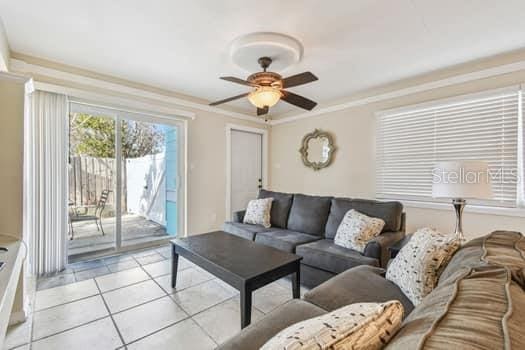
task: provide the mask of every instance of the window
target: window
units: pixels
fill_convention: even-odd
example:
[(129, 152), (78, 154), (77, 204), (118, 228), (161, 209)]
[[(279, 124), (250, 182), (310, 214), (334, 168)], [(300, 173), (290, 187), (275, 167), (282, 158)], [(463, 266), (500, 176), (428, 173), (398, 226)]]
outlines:
[(518, 136), (521, 125), (521, 94), (518, 86), (489, 92), (433, 102), (428, 104), (377, 113), (376, 177), (378, 198), (437, 202), (442, 200), (432, 199), (432, 170), (436, 162), (456, 160), (482, 160), (488, 162), (494, 198), (490, 200), (477, 201), (475, 204), (487, 206), (517, 207), (518, 197), (518, 151), (521, 140)]

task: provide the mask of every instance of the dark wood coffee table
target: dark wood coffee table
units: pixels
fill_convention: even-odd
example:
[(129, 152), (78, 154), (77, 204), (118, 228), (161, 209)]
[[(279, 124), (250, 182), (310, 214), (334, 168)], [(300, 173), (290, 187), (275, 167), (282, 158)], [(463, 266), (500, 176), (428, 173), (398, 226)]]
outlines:
[(300, 263), (301, 257), (294, 254), (288, 253), (235, 236), (222, 231), (208, 233), (172, 240), (172, 288), (176, 288), (178, 261), (179, 254), (215, 276), (240, 291), (241, 323), (242, 329), (251, 323), (252, 292), (270, 283), (288, 275), (294, 274), (292, 280), (293, 298), (300, 298)]

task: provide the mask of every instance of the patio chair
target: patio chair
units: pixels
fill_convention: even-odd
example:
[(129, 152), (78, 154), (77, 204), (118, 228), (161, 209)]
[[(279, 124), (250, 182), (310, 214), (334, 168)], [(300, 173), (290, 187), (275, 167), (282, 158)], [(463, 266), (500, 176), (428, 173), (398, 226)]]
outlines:
[[(78, 222), (95, 221), (97, 227), (97, 231), (101, 231), (103, 236), (105, 233), (102, 226), (102, 213), (104, 209), (111, 190), (103, 190), (99, 199), (96, 206), (94, 206), (95, 210), (93, 215), (87, 215), (88, 209), (93, 206), (81, 206), (70, 209), (69, 216), (70, 235), (71, 234), (70, 240), (74, 240), (74, 234), (73, 223)], [(84, 214), (79, 214), (79, 208), (84, 208)]]

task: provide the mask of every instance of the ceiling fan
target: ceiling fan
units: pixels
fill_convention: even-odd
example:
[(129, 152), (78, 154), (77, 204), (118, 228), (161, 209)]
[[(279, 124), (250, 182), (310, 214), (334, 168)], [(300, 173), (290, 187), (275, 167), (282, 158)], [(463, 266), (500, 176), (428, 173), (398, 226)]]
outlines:
[(278, 73), (266, 71), (272, 62), (272, 59), (268, 57), (262, 57), (257, 60), (264, 71), (251, 74), (246, 80), (234, 77), (220, 77), (220, 79), (255, 88), (250, 92), (242, 94), (211, 103), (209, 104), (213, 106), (228, 102), (245, 97), (256, 107), (258, 116), (267, 114), (270, 107), (274, 106), (280, 99), (291, 104), (307, 110), (312, 110), (317, 104), (316, 102), (283, 89), (301, 85), (318, 80), (316, 76), (310, 72), (306, 72), (291, 76), (283, 79)]

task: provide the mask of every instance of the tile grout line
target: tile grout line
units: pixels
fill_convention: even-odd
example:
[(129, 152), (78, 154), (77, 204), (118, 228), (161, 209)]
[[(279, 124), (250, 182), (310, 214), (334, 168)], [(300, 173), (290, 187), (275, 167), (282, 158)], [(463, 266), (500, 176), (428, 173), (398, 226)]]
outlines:
[[(38, 311), (38, 312), (62, 305), (89, 298), (98, 295), (100, 295), (111, 319), (115, 327), (123, 345), (118, 349), (127, 349), (127, 345), (131, 344), (150, 336), (183, 321), (191, 319), (192, 322), (217, 345), (219, 344), (211, 334), (210, 334), (196, 321), (195, 316), (205, 312), (212, 308), (227, 302), (237, 297), (237, 293), (234, 295), (222, 301), (212, 305), (192, 315), (191, 315), (173, 298), (175, 294), (189, 288), (197, 286), (218, 278), (214, 276), (210, 279), (187, 287), (170, 294), (154, 279), (169, 275), (168, 273), (154, 277), (143, 267), (150, 264), (141, 265), (132, 255), (130, 258), (137, 262), (142, 271), (148, 276), (148, 279), (106, 291), (105, 293), (111, 292), (147, 281), (152, 280), (166, 295), (141, 303), (114, 313), (111, 312), (96, 279), (92, 278), (97, 288), (98, 293), (93, 295), (53, 306)], [(167, 296), (188, 316), (183, 319), (158, 329), (153, 332), (126, 344), (113, 317), (115, 315), (146, 304), (166, 297)], [(84, 326), (91, 323), (98, 321), (107, 317), (105, 316), (91, 321), (53, 334), (45, 337), (39, 338), (37, 341)], [(31, 335), (29, 344), (30, 348), (32, 347), (33, 327), (31, 327)], [(264, 315), (266, 313), (254, 306), (254, 309)], [(181, 271), (193, 268), (193, 265)], [(170, 259), (166, 258), (161, 262)], [(122, 272), (118, 271), (110, 273)], [(34, 315), (36, 311), (31, 314)]]
[[(191, 315), (180, 305), (172, 298), (173, 294), (170, 294), (153, 299), (113, 313), (110, 311), (108, 306), (96, 281), (94, 282), (99, 290), (99, 293), (88, 297), (76, 300), (77, 301), (100, 295), (108, 312), (108, 315), (94, 319), (88, 322), (83, 323), (40, 338), (33, 340), (36, 342), (70, 331), (77, 328), (82, 327), (109, 317), (112, 321), (123, 344), (119, 349), (123, 348), (127, 349), (127, 345), (129, 345), (161, 331), (183, 321), (191, 319), (216, 345), (220, 344), (196, 321), (194, 317), (207, 311), (212, 308), (236, 298), (239, 295), (234, 295), (222, 301), (212, 305), (192, 315)], [(167, 295), (187, 316), (187, 317), (178, 321), (156, 330), (140, 338), (136, 339), (129, 343), (125, 343), (123, 338), (113, 316), (129, 310), (166, 297)], [(32, 324), (30, 342), (19, 346), (29, 345), (32, 349), (34, 327)], [(214, 277), (214, 278), (191, 286), (186, 288), (185, 289), (199, 285), (218, 278)], [(253, 306), (256, 310), (260, 311), (263, 315), (267, 314)], [(111, 291), (124, 288), (129, 286), (124, 286)], [(63, 304), (57, 305), (58, 306), (72, 303), (68, 302)], [(132, 284), (134, 285), (148, 280), (143, 281)], [(16, 348), (10, 349), (11, 350), (15, 350)], [(31, 314), (34, 315), (35, 311)]]
[[(134, 257), (132, 253), (120, 253), (122, 254), (111, 255), (113, 256), (95, 258), (83, 261), (79, 261), (68, 265), (73, 265), (79, 263), (86, 263), (91, 261), (100, 260), (105, 268), (106, 266), (109, 271), (109, 265), (113, 265), (107, 263), (106, 260), (113, 257), (117, 257), (129, 255), (130, 259), (139, 265), (139, 267), (143, 265)], [(65, 273), (61, 272), (47, 278), (55, 277), (61, 274), (69, 274), (73, 275), (74, 281), (72, 282), (62, 284), (42, 289), (37, 291), (49, 289), (87, 280), (90, 279), (77, 280), (76, 274), (78, 273), (96, 269), (103, 266), (99, 266), (97, 267), (88, 268), (83, 270), (77, 271), (72, 267), (71, 273)], [(156, 250), (162, 248), (151, 248), (155, 252), (149, 255), (157, 253), (165, 259), (162, 260), (169, 260), (169, 259)], [(110, 272), (106, 274), (103, 274), (99, 276), (91, 277), (93, 278), (100, 277), (111, 273), (120, 272), (119, 270), (114, 272), (110, 270)], [(143, 253), (149, 250), (142, 250)], [(120, 271), (125, 271), (125, 269)]]
[(144, 279), (146, 280), (143, 280), (135, 282), (125, 285), (122, 286), (117, 288), (111, 289), (105, 291), (101, 291), (102, 294), (113, 292), (124, 288), (133, 286), (139, 284), (148, 280), (149, 279)]
[[(205, 330), (193, 317), (194, 316), (190, 316), (190, 318), (195, 325), (205, 334), (211, 339), (213, 343), (218, 346), (219, 344), (214, 338), (214, 337)], [(219, 305), (218, 303), (217, 305)]]
[[(171, 297), (174, 294), (168, 296), (187, 316), (187, 317), (178, 321), (168, 325), (160, 328), (148, 334), (136, 339), (130, 342), (125, 345), (130, 345), (143, 339), (175, 325), (184, 321), (190, 320), (197, 325), (197, 327), (203, 331), (216, 345), (219, 345), (211, 335), (202, 327), (201, 328), (200, 324), (192, 317), (206, 311), (212, 308), (228, 301), (237, 296), (233, 296), (225, 300), (211, 306), (198, 312), (193, 315), (191, 315), (180, 305)], [(155, 299), (157, 300), (161, 298)]]
[(37, 285), (37, 281), (35, 281), (35, 289), (34, 293), (35, 293), (33, 298), (31, 314), (31, 327), (29, 339), (29, 350), (33, 349), (32, 348), (34, 331), (34, 319), (35, 311), (34, 309), (36, 304), (37, 296), (37, 291), (36, 289)]
[[(195, 287), (213, 280), (220, 280), (214, 276), (212, 278), (193, 284), (171, 293), (167, 292), (155, 279), (158, 278), (167, 276), (171, 273), (164, 274), (154, 277), (145, 270), (141, 269), (148, 275), (148, 279), (143, 280), (102, 292), (95, 279), (96, 278), (91, 278), (94, 282), (99, 292), (83, 297), (58, 304), (41, 309), (33, 311), (33, 314), (48, 310), (57, 307), (73, 303), (97, 296), (112, 292), (139, 284), (151, 280), (166, 294), (160, 297), (157, 297), (150, 300), (135, 305), (113, 313), (113, 314), (117, 314), (121, 312), (126, 311), (135, 307), (143, 305), (149, 302), (154, 301), (167, 296), (173, 299), (172, 296), (177, 293), (193, 287)], [(220, 302), (198, 312), (194, 315), (196, 315), (206, 310), (223, 302)], [(266, 314), (265, 312), (255, 306), (251, 307), (264, 314)], [(195, 269), (194, 267), (188, 267), (180, 271)], [(235, 295), (223, 301), (228, 301), (231, 299), (236, 297), (238, 295)], [(174, 299), (173, 301), (182, 308)], [(80, 282), (88, 281), (87, 279)], [(116, 273), (123, 271), (113, 272)]]
[[(155, 277), (151, 277), (147, 279), (140, 281), (136, 282), (113, 289), (102, 292), (97, 284), (97, 290), (100, 292), (86, 296), (76, 299), (43, 308), (38, 310), (34, 310), (32, 314), (37, 313), (61, 306), (84, 300), (99, 295), (116, 291), (125, 288), (133, 286), (147, 281), (151, 279), (158, 285), (167, 296), (174, 294), (175, 293), (169, 293), (154, 279), (156, 278), (163, 277), (169, 275), (169, 273)], [(199, 285), (206, 282), (210, 281), (212, 279), (197, 283), (181, 289), (180, 291), (187, 289), (191, 287)], [(134, 307), (130, 307), (123, 310), (122, 311), (130, 309)], [(96, 283), (95, 278), (90, 278)], [(163, 297), (156, 298), (151, 300), (156, 300)], [(190, 267), (183, 270), (191, 269), (193, 267)], [(145, 303), (141, 303), (137, 305), (142, 305)], [(58, 288), (62, 286), (60, 286), (52, 288)], [(121, 311), (114, 313), (115, 315)], [(89, 280), (79, 281), (84, 282)], [(73, 283), (79, 283), (78, 281)], [(150, 274), (145, 271), (148, 275)], [(122, 271), (127, 271), (126, 269)], [(121, 270), (117, 272), (122, 272)]]
[(194, 317), (211, 309), (212, 308), (227, 302), (237, 297), (237, 295), (235, 295), (223, 301), (213, 305), (201, 311), (190, 316), (190, 317), (195, 324), (214, 342), (217, 346), (220, 345), (218, 342), (212, 335), (207, 332), (205, 328), (200, 325), (200, 324)]
[[(90, 279), (93, 280), (99, 293), (52, 306), (36, 311), (31, 312), (31, 329), (28, 343), (21, 344), (19, 347), (28, 345), (31, 350), (33, 341), (37, 342), (72, 330), (104, 319), (109, 316), (123, 345), (118, 349), (122, 348), (127, 349), (126, 343), (125, 343), (120, 331), (106, 302), (102, 292), (96, 280), (96, 276)], [(97, 318), (88, 322), (83, 323), (37, 339), (34, 339), (34, 314), (38, 312), (47, 310), (64, 305), (94, 297), (99, 295), (100, 296), (109, 315), (103, 317)], [(107, 292), (116, 291), (116, 290), (131, 286), (152, 279), (158, 286), (158, 284), (149, 274), (146, 270), (141, 267), (144, 266), (131, 255), (129, 256), (140, 266), (137, 266), (148, 275), (148, 279), (117, 288), (106, 291)], [(166, 295), (149, 301), (144, 303), (138, 304), (130, 308), (117, 312), (116, 314), (123, 312), (137, 306), (143, 305), (149, 302), (160, 299), (170, 295), (159, 285), (159, 287)], [(58, 286), (42, 289), (42, 291), (48, 289), (55, 288), (75, 283), (77, 283), (89, 280), (89, 279), (77, 281), (74, 269), (72, 272), (75, 282), (68, 283)], [(187, 316), (185, 319), (191, 318), (182, 307), (181, 309)], [(91, 270), (98, 268), (101, 266), (79, 271), (79, 272)], [(121, 271), (111, 272), (97, 277), (101, 277), (112, 273), (116, 273)], [(103, 260), (102, 261), (105, 267), (109, 268), (107, 263)], [(162, 255), (155, 250), (155, 252), (163, 257)], [(36, 298), (36, 291), (35, 292), (35, 300)], [(168, 259), (164, 259), (160, 261), (167, 260)], [(171, 297), (170, 299), (175, 302)]]
[[(145, 280), (128, 285), (124, 286), (101, 293), (101, 297), (105, 293), (113, 292), (123, 288), (129, 287), (152, 280), (162, 291), (165, 295), (151, 299), (147, 301), (142, 302), (121, 310), (112, 313), (108, 306), (108, 312), (112, 315), (117, 315), (121, 313), (146, 304), (168, 297), (186, 314), (191, 317), (176, 301), (171, 298), (171, 294), (165, 291), (162, 287), (148, 272), (143, 269), (146, 274), (147, 274), (149, 278)], [(184, 290), (211, 280), (207, 281), (201, 282), (191, 286), (182, 289), (180, 290)], [(169, 274), (165, 274), (157, 277), (165, 276)]]
[(84, 323), (71, 327), (65, 329), (52, 334), (47, 335), (33, 340), (31, 343), (36, 342), (55, 336), (72, 330), (77, 328), (82, 327), (87, 325), (104, 319), (108, 317), (107, 315), (105, 316), (99, 317)]
[[(211, 279), (206, 281), (193, 285), (171, 294), (167, 293), (168, 298), (170, 298), (188, 317), (184, 320), (191, 319), (194, 324), (205, 334), (210, 338), (215, 345), (219, 345), (215, 339), (192, 317), (196, 315), (215, 306), (227, 301), (236, 296), (234, 296), (218, 303), (211, 306), (193, 315), (186, 311), (172, 296), (177, 293), (185, 289), (199, 285), (208, 282), (214, 279)], [(164, 291), (162, 287), (149, 273), (149, 272), (144, 269), (142, 265), (141, 266), (147, 275), (148, 274), (155, 283)], [(177, 323), (175, 323), (167, 327), (171, 326)], [(158, 332), (162, 330), (162, 329), (156, 331)], [(186, 269), (192, 268), (191, 266)], [(177, 275), (179, 272), (177, 270)], [(165, 275), (169, 275), (169, 273)], [(183, 320), (179, 321), (180, 322)]]
[(158, 333), (168, 328), (180, 323), (191, 319), (191, 316), (189, 316), (185, 318), (170, 324), (166, 326), (160, 328), (139, 338), (135, 339), (132, 341), (124, 345), (124, 346), (128, 347), (127, 346), (135, 343), (148, 337)]
[(166, 295), (162, 295), (164, 296), (157, 297), (140, 303), (112, 313), (110, 310), (110, 314), (113, 315), (117, 315), (135, 308), (138, 307), (145, 305), (151, 302), (157, 301), (163, 298), (165, 298), (168, 296)]
[(49, 310), (54, 308), (57, 307), (70, 304), (75, 302), (85, 300), (93, 297), (99, 295), (99, 293), (95, 293), (97, 294), (94, 294), (83, 297), (69, 301), (68, 301), (58, 304), (50, 306), (37, 310), (36, 310), (32, 313), (40, 313), (40, 312)]
[[(168, 295), (185, 313), (189, 315), (189, 318), (217, 345), (220, 345), (214, 338), (214, 337), (205, 330), (194, 317), (211, 309), (212, 308), (227, 302), (237, 297), (239, 292), (239, 291), (234, 295), (222, 301), (212, 305), (194, 314), (190, 314), (180, 305), (177, 302), (173, 297), (175, 293), (182, 291), (191, 287), (194, 287), (216, 279), (219, 280), (216, 276), (212, 275), (214, 277), (210, 279), (190, 286), (189, 286), (174, 293), (168, 294)], [(267, 314), (253, 305), (252, 304), (252, 308), (258, 311), (263, 315)], [(165, 276), (171, 274), (169, 273), (157, 277)], [(149, 275), (150, 275), (145, 269), (144, 271)], [(156, 282), (154, 278), (151, 278)], [(158, 285), (163, 289), (162, 286)], [(280, 285), (280, 287), (284, 287)], [(153, 334), (157, 332), (151, 333)], [(194, 268), (190, 267), (188, 268)]]
[(122, 343), (125, 347), (125, 343), (122, 335), (115, 321), (107, 303), (97, 282), (95, 279), (93, 279), (98, 289), (100, 294), (99, 294), (102, 299), (110, 318), (113, 324)]
[[(169, 298), (173, 303), (179, 307), (186, 316), (186, 317), (178, 321), (172, 323), (164, 327), (162, 327), (154, 331), (143, 336), (128, 343), (123, 342), (126, 346), (132, 344), (152, 335), (157, 333), (174, 325), (186, 320), (191, 319), (191, 317), (176, 301), (171, 298), (169, 293), (162, 288), (162, 287), (148, 271), (144, 269), (142, 265), (140, 265), (143, 271), (149, 276), (152, 281), (158, 285), (158, 286), (166, 295), (132, 307), (125, 310), (119, 312), (123, 312), (142, 305), (164, 298)], [(164, 275), (158, 276), (159, 277), (169, 275), (169, 273)]]
[[(155, 279), (141, 264), (140, 267), (149, 277), (151, 281), (152, 280), (166, 295), (167, 296), (169, 296), (169, 293), (165, 290), (164, 289)], [(164, 276), (166, 275), (162, 275), (160, 276), (156, 276), (159, 277)], [(167, 275), (170, 273), (166, 274)]]
[[(90, 321), (60, 331), (34, 340), (34, 341), (38, 341), (60, 334), (67, 332), (72, 330), (101, 320), (110, 317), (112, 320), (118, 333), (123, 345), (120, 348), (124, 347), (126, 344), (123, 339), (117, 326), (112, 316), (134, 308), (162, 298), (169, 297), (169, 295), (162, 296), (142, 303), (136, 305), (119, 311), (112, 314), (102, 294), (100, 293), (93, 295), (89, 297), (83, 298), (75, 301), (83, 300), (92, 297), (96, 296), (100, 296), (102, 299), (108, 312), (108, 315), (94, 319)], [(185, 310), (181, 308), (188, 316), (183, 320), (189, 319), (190, 317)], [(56, 306), (65, 305), (71, 303), (71, 302), (58, 305)], [(128, 286), (124, 286), (113, 290), (117, 290)], [(32, 330), (31, 341), (33, 337), (33, 327)], [(28, 344), (22, 344), (19, 346), (27, 345)], [(137, 284), (145, 281), (139, 282), (134, 284)], [(16, 348), (10, 349), (11, 350), (17, 349)], [(50, 307), (49, 309), (54, 307)]]

